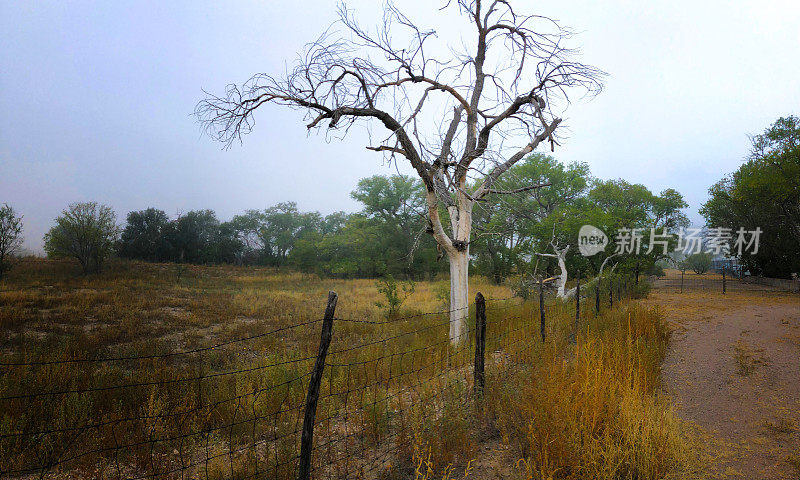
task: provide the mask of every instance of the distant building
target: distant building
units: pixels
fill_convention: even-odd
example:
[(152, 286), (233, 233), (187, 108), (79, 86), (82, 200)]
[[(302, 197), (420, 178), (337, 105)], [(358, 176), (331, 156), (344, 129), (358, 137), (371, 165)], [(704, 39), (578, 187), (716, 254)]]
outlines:
[[(745, 267), (740, 263), (738, 258), (734, 257), (727, 257), (723, 255), (717, 255), (712, 258), (712, 263), (711, 270), (718, 273), (722, 273), (723, 268), (727, 274), (738, 276), (742, 275), (742, 271)], [(744, 275), (750, 275), (745, 270)]]

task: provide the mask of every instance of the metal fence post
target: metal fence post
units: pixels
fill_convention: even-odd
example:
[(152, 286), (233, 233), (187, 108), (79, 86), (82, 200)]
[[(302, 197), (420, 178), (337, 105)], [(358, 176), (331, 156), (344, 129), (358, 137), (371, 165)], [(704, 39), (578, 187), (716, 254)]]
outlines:
[(333, 320), (338, 297), (335, 292), (330, 290), (322, 326), (322, 330), (318, 354), (315, 363), (309, 382), (304, 413), (304, 419), (301, 437), (301, 446), (298, 473), (298, 480), (309, 480), (311, 472), (311, 461), (313, 446), (313, 437), (316, 412), (324, 366), (332, 335)]
[(545, 340), (545, 313), (544, 304), (543, 283), (543, 279), (540, 278), (539, 283), (539, 299), (540, 321), (540, 331), (543, 343)]
[(486, 309), (484, 296), (479, 292), (475, 296), (476, 314), (476, 322), (475, 326), (476, 330), (475, 339), (474, 377), (473, 388), (476, 395), (482, 395), (485, 387), (485, 343), (486, 321)]

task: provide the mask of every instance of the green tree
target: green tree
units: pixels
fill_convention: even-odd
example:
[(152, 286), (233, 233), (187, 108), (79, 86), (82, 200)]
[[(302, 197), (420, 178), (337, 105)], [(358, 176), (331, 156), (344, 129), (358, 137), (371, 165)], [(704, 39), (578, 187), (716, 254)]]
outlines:
[(241, 260), (244, 244), (237, 234), (236, 225), (232, 222), (221, 223), (213, 210), (202, 210), (192, 211), (180, 216), (172, 225), (167, 234), (168, 241), (172, 246), (175, 261), (201, 264), (220, 263), (233, 263)]
[(376, 243), (368, 249), (376, 250), (376, 254), (385, 262), (385, 269), (377, 275), (389, 274), (409, 278), (420, 277), (436, 269), (436, 264), (429, 261), (434, 257), (435, 243), (430, 237), (424, 234), (427, 226), (424, 213), (426, 206), (422, 182), (409, 176), (395, 175), (391, 176), (373, 176), (360, 180), (356, 189), (351, 193), (351, 197), (363, 204), (362, 214), (366, 220), (362, 226), (368, 229), (368, 235)]
[[(597, 181), (589, 193), (587, 200), (596, 213), (597, 224), (592, 224), (604, 230), (613, 239), (619, 229), (638, 229), (635, 235), (641, 235), (640, 248), (617, 259), (622, 264), (623, 270), (632, 271), (637, 268), (644, 270), (650, 270), (658, 260), (665, 258), (677, 242), (676, 230), (688, 226), (689, 222), (683, 210), (688, 206), (680, 193), (673, 189), (665, 189), (657, 195), (641, 184), (632, 184), (622, 179), (605, 181)], [(609, 251), (596, 257), (590, 257), (589, 261), (593, 270), (597, 272), (597, 265), (606, 258), (613, 246), (609, 243)], [(669, 236), (660, 238), (651, 238), (652, 233)], [(666, 254), (663, 247), (658, 241), (667, 241)]]
[[(473, 242), (472, 251), (476, 258), (477, 271), (499, 283), (514, 272), (523, 273), (526, 269), (526, 260), (536, 248), (547, 248), (551, 233), (540, 227), (545, 219), (556, 211), (571, 206), (585, 195), (591, 178), (587, 164), (576, 162), (564, 165), (551, 156), (537, 153), (530, 155), (509, 170), (505, 176), (496, 182), (498, 191), (518, 193), (499, 193), (487, 195), (485, 202), (479, 202), (473, 213), (473, 221), (477, 233)], [(549, 185), (545, 188), (522, 191), (528, 185)]]
[(263, 216), (261, 212), (257, 210), (248, 210), (243, 214), (234, 216), (230, 222), (233, 233), (240, 243), (242, 250), (240, 256), (241, 263), (248, 264), (266, 264), (265, 257), (264, 245), (261, 234), (261, 230), (264, 226)]
[[(644, 186), (618, 179), (614, 180), (594, 180), (586, 195), (555, 209), (540, 222), (534, 225), (534, 247), (540, 258), (540, 267), (550, 274), (560, 276), (559, 285), (565, 285), (564, 270), (575, 273), (581, 271), (583, 278), (607, 272), (604, 268), (614, 267), (624, 271), (649, 271), (657, 260), (666, 257), (663, 246), (652, 241), (656, 240), (668, 242), (667, 253), (675, 243), (678, 237), (668, 230), (689, 224), (688, 220), (682, 211), (687, 205), (680, 194), (671, 188), (656, 195)], [(594, 256), (586, 257), (580, 254), (577, 242), (579, 229), (584, 225), (593, 225), (606, 233), (610, 239), (604, 250)], [(617, 254), (614, 240), (617, 232), (621, 229), (636, 229), (636, 236), (641, 236), (639, 253)], [(651, 239), (651, 229), (661, 236), (667, 230), (666, 238)]]
[(322, 219), (318, 212), (300, 213), (295, 202), (283, 202), (266, 209), (262, 212), (258, 233), (263, 246), (264, 254), (267, 264), (277, 266), (284, 265), (287, 261), (288, 257), (298, 238), (305, 233), (317, 230)]
[(122, 232), (118, 248), (118, 253), (121, 257), (153, 261), (165, 261), (171, 258), (171, 247), (167, 240), (167, 233), (169, 229), (170, 221), (167, 215), (164, 211), (153, 208), (149, 208), (145, 210), (132, 212), (127, 215), (126, 224)]
[(701, 275), (706, 273), (712, 267), (712, 255), (708, 253), (696, 253), (691, 255), (690, 255), (683, 261), (685, 266), (692, 269), (696, 274)]
[(11, 206), (4, 204), (0, 209), (0, 281), (3, 277), (5, 272), (11, 268), (10, 259), (18, 250), (22, 243), (22, 216), (17, 216), (15, 212)]
[(113, 247), (119, 233), (119, 229), (116, 224), (116, 215), (110, 207), (93, 202), (72, 203), (56, 220), (56, 225), (49, 230), (44, 237), (44, 247), (49, 257), (69, 257), (74, 258), (79, 262), (84, 273), (99, 272), (102, 268), (104, 262), (113, 251)]
[(737, 171), (719, 181), (709, 189), (709, 199), (700, 210), (710, 227), (730, 228), (734, 233), (730, 245), (732, 254), (740, 254), (735, 244), (739, 227), (751, 232), (759, 227), (762, 231), (758, 251), (743, 249), (739, 259), (753, 272), (771, 276), (787, 278), (793, 273), (800, 272), (800, 117), (791, 116), (780, 118), (762, 134), (752, 138), (752, 148), (749, 158)]

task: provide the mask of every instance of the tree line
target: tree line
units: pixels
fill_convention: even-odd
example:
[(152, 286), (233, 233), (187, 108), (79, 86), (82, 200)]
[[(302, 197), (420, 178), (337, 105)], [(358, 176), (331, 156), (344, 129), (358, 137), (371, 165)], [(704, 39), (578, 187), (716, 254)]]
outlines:
[[(444, 255), (431, 236), (431, 225), (425, 213), (425, 190), (419, 180), (409, 176), (372, 176), (361, 180), (350, 195), (363, 206), (358, 213), (335, 212), (329, 215), (300, 211), (294, 202), (284, 202), (262, 210), (249, 210), (222, 222), (213, 210), (194, 210), (171, 219), (164, 211), (152, 208), (129, 213), (121, 227), (112, 208), (92, 202), (71, 204), (58, 218), (44, 239), (48, 256), (76, 258), (84, 272), (99, 271), (109, 255), (155, 262), (285, 266), (326, 276), (349, 278), (390, 276), (412, 279), (429, 278), (448, 270)], [(656, 263), (667, 257), (658, 249), (647, 254), (650, 228), (674, 230), (688, 224), (683, 197), (672, 188), (655, 194), (643, 186), (622, 180), (596, 180), (585, 163), (562, 164), (549, 155), (532, 154), (513, 167), (494, 186), (501, 193), (487, 195), (473, 210), (474, 229), (470, 247), (470, 271), (501, 282), (509, 278), (561, 275), (561, 262), (571, 274), (597, 275), (610, 260), (609, 268), (646, 273), (657, 270)], [(745, 251), (740, 259), (751, 273), (786, 278), (800, 269), (800, 121), (796, 116), (779, 119), (761, 135), (754, 137), (752, 155), (739, 169), (710, 188), (710, 197), (701, 210), (710, 226), (764, 230), (758, 252)], [(611, 240), (601, 253), (586, 258), (578, 251), (577, 234), (583, 224), (597, 227), (612, 237), (619, 228), (642, 228), (642, 252), (622, 256), (615, 254)], [(0, 207), (0, 279), (9, 268), (11, 258), (22, 245), (22, 219), (9, 205)], [(547, 186), (539, 189), (508, 194), (532, 184)], [(449, 212), (443, 208), (440, 215), (447, 220)]]
[[(410, 176), (396, 175), (362, 178), (350, 196), (362, 205), (357, 213), (336, 212), (329, 215), (300, 211), (294, 202), (282, 202), (262, 210), (248, 210), (223, 222), (213, 210), (195, 210), (171, 218), (162, 210), (151, 208), (128, 213), (124, 225), (118, 225), (112, 208), (92, 202), (73, 204), (63, 212), (45, 238), (45, 250), (50, 257), (74, 257), (85, 272), (101, 270), (105, 258), (112, 254), (124, 258), (156, 262), (285, 266), (330, 277), (354, 278), (392, 277), (411, 279), (431, 278), (448, 269), (446, 256), (431, 235), (431, 225), (426, 214), (425, 189), (420, 180)], [(500, 193), (488, 195), (474, 208), (469, 270), (500, 283), (511, 276), (554, 275), (561, 273), (559, 259), (548, 253), (559, 247), (567, 270), (598, 274), (606, 260), (613, 256), (611, 241), (600, 255), (585, 257), (577, 251), (577, 232), (584, 223), (596, 226), (612, 236), (616, 228), (676, 227), (687, 223), (682, 211), (686, 205), (681, 195), (670, 188), (656, 195), (645, 187), (622, 180), (601, 180), (593, 177), (586, 163), (562, 164), (549, 155), (532, 154), (513, 167), (494, 185)], [(615, 259), (621, 269), (648, 271), (661, 256), (646, 253)], [(541, 189), (525, 190), (524, 186), (534, 184), (547, 185)], [(444, 219), (450, 213), (443, 208), (440, 213)]]
[(221, 221), (213, 210), (196, 210), (170, 219), (164, 211), (153, 208), (129, 213), (118, 240), (116, 251), (120, 257), (158, 262), (221, 263), (245, 265), (286, 266), (333, 277), (376, 277), (391, 275), (409, 278), (421, 278), (434, 275), (440, 268), (435, 261), (436, 249), (431, 239), (424, 236), (424, 223), (418, 212), (422, 192), (419, 182), (405, 175), (369, 177), (361, 180), (351, 196), (363, 205), (359, 213), (334, 212), (328, 215), (300, 211), (295, 202), (283, 202), (262, 210), (248, 210), (227, 221)]

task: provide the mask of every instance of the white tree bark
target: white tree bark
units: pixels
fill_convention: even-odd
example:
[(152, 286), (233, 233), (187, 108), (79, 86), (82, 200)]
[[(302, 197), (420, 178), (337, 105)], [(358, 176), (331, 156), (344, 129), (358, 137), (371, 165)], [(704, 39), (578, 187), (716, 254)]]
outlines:
[(554, 245), (552, 245), (553, 249), (556, 253), (555, 254), (539, 253), (536, 255), (547, 257), (555, 258), (557, 259), (560, 271), (557, 281), (557, 296), (560, 298), (568, 298), (574, 295), (575, 289), (570, 289), (569, 291), (565, 291), (565, 287), (568, 279), (568, 272), (565, 263), (566, 254), (570, 247), (568, 246), (560, 250)]
[(452, 344), (456, 345), (462, 341), (466, 340), (466, 319), (468, 315), (469, 298), (468, 277), (469, 253), (469, 242), (472, 225), (472, 209), (474, 201), (461, 190), (456, 192), (456, 204), (448, 207), (452, 239), (448, 236), (443, 227), (438, 208), (438, 200), (434, 192), (429, 191), (426, 197), (428, 205), (428, 216), (431, 223), (432, 233), (439, 246), (447, 255), (450, 266), (450, 323), (449, 338)]
[(456, 345), (465, 339), (466, 325), (466, 321), (469, 311), (469, 297), (468, 274), (469, 255), (467, 251), (458, 251), (449, 255), (450, 271), (450, 322), (449, 337), (452, 344)]
[(456, 345), (465, 340), (466, 320), (468, 315), (469, 297), (468, 276), (469, 254), (469, 243), (472, 225), (472, 213), (473, 201), (463, 190), (464, 178), (460, 189), (456, 191), (456, 205), (448, 207), (448, 211), (450, 219), (453, 238), (451, 242), (452, 247), (448, 251), (448, 258), (450, 265), (450, 282), (451, 286), (450, 301), (450, 331), (449, 335), (451, 344)]
[[(569, 246), (559, 250), (555, 245), (551, 244), (556, 254), (542, 253), (536, 253), (537, 256), (548, 257), (557, 259), (560, 271), (557, 280), (557, 296), (563, 299), (572, 298), (576, 291), (576, 287), (568, 290), (565, 288), (568, 278), (568, 273), (566, 268), (565, 259)], [(597, 276), (592, 280), (584, 285), (589, 288), (593, 283), (598, 282), (607, 263), (618, 254), (612, 254), (605, 259), (601, 265)], [(615, 270), (619, 263), (615, 263), (611, 269), (611, 273)]]

